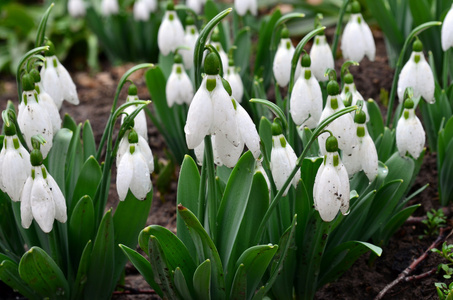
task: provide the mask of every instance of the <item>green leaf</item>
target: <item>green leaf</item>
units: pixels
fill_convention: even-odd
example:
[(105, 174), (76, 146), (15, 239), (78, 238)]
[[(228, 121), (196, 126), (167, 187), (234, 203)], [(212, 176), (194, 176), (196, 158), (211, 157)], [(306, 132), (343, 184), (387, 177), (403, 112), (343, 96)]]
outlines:
[[(241, 76), (248, 77), (249, 73), (248, 73), (250, 58), (250, 49), (252, 48), (251, 35), (251, 31), (249, 27), (245, 27), (240, 30), (237, 35), (235, 39), (234, 44), (237, 48), (233, 54), (235, 66), (240, 68), (240, 72)], [(241, 101), (241, 99), (236, 99), (237, 101)]]
[(93, 199), (95, 195), (102, 176), (102, 172), (101, 168), (95, 158), (91, 155), (85, 162), (81, 169), (74, 191), (71, 201), (68, 201), (68, 215), (72, 215), (72, 211), (82, 197), (87, 196), (91, 197)]
[(164, 296), (161, 289), (154, 279), (154, 274), (150, 264), (144, 257), (134, 250), (124, 245), (120, 244), (119, 246), (134, 266), (140, 273), (144, 278), (148, 284), (152, 287), (161, 298)]
[(96, 278), (96, 280), (88, 280), (84, 290), (84, 297), (92, 299), (110, 299), (111, 295), (111, 287), (114, 277), (114, 272), (115, 258), (114, 254), (115, 250), (113, 221), (111, 209), (105, 213), (105, 214), (100, 223), (94, 244), (90, 259), (89, 267), (87, 273), (87, 278)]
[(395, 142), (395, 130), (391, 130), (387, 127), (384, 128), (384, 133), (379, 136), (375, 141), (376, 147), (378, 154), (378, 159), (381, 161), (387, 161), (394, 152)]
[(270, 157), (272, 148), (272, 125), (270, 121), (265, 117), (261, 117), (260, 123), (259, 126), (259, 134), (262, 142), (262, 146), (264, 149), (263, 154), (266, 158), (266, 161), (270, 161)]
[(212, 271), (212, 291), (214, 299), (225, 299), (225, 289), (223, 269), (219, 254), (213, 242), (198, 220), (191, 211), (181, 205), (178, 205), (178, 211), (188, 228), (194, 242), (197, 252), (199, 261), (204, 261), (208, 259), (213, 262), (211, 263)]
[(408, 207), (397, 213), (389, 220), (385, 226), (382, 231), (382, 237), (383, 243), (384, 245), (388, 244), (389, 239), (393, 236), (393, 235), (404, 223), (415, 211), (415, 210), (421, 206), (420, 204), (416, 204)]
[(179, 267), (178, 266), (175, 270), (174, 275), (174, 281), (176, 289), (181, 297), (188, 300), (192, 300), (191, 293), (187, 285), (184, 275)]
[(71, 300), (82, 299), (83, 295), (84, 288), (87, 281), (87, 273), (89, 266), (90, 258), (92, 251), (93, 244), (90, 239), (86, 244), (81, 256), (78, 267), (77, 272), (76, 278), (72, 286), (71, 295)]
[(323, 256), (320, 279), (317, 286), (319, 288), (326, 284), (335, 280), (341, 276), (345, 271), (347, 271), (358, 258), (365, 253), (371, 250), (377, 255), (380, 256), (382, 253), (382, 249), (379, 247), (369, 243), (357, 241), (351, 241), (344, 243), (325, 253)]
[(149, 241), (149, 248), (148, 253), (150, 253), (149, 257), (152, 269), (154, 274), (154, 278), (157, 284), (161, 287), (164, 300), (165, 299), (177, 299), (176, 292), (173, 287), (173, 277), (171, 272), (170, 272), (166, 258), (161, 246), (157, 238), (153, 236), (150, 236)]
[(66, 114), (65, 113), (62, 124), (62, 128), (68, 129), (69, 130), (73, 132), (74, 132), (77, 130), (77, 126), (78, 127), (76, 122), (70, 115)]
[(453, 148), (453, 138), (448, 143), (448, 145), (445, 150), (446, 155), (447, 154), (443, 160), (442, 168), (440, 172), (438, 180), (439, 184), (439, 192), (442, 206), (445, 206), (453, 200), (453, 187), (451, 183), (453, 179), (453, 155), (451, 155)]
[(95, 156), (96, 154), (96, 147), (95, 140), (92, 128), (89, 120), (88, 120), (84, 122), (82, 133), (84, 161), (85, 161), (91, 156)]
[(254, 98), (249, 101), (253, 103), (258, 103), (266, 106), (282, 121), (283, 129), (284, 132), (288, 126), (285, 113), (281, 110), (281, 108), (274, 103), (270, 102), (271, 101), (264, 99), (260, 99)]
[[(215, 2), (211, 0), (207, 0), (205, 4), (204, 9), (206, 20), (207, 21), (209, 21), (216, 17), (219, 13), (219, 10)], [(222, 23), (219, 22), (218, 26), (219, 32), (220, 42), (225, 52), (228, 52), (229, 44), (229, 40), (228, 27), (225, 28)]]
[(51, 4), (44, 14), (38, 26), (37, 34), (36, 38), (35, 47), (38, 47), (42, 45), (44, 41), (45, 34), (47, 22), (48, 19), (51, 11), (54, 5), (54, 3), (51, 3)]
[(367, 106), (368, 113), (370, 118), (370, 120), (367, 124), (367, 128), (369, 133), (373, 140), (374, 141), (376, 140), (378, 136), (384, 133), (385, 128), (383, 118), (379, 107), (376, 102), (372, 99), (368, 99), (365, 103)]
[(53, 177), (62, 191), (63, 195), (66, 195), (65, 190), (66, 166), (67, 168), (66, 162), (67, 156), (69, 149), (70, 144), (73, 134), (73, 132), (65, 128), (61, 128), (54, 137), (52, 147), (46, 159), (48, 162), (48, 171)]
[(45, 251), (38, 247), (33, 247), (24, 254), (19, 264), (19, 275), (28, 285), (42, 297), (48, 297), (54, 299), (68, 299), (70, 295), (69, 290), (69, 286), (62, 271), (55, 262)]
[(228, 266), (228, 262), (237, 237), (238, 233), (247, 205), (252, 183), (255, 164), (255, 159), (249, 150), (240, 159), (233, 170), (228, 181), (220, 206), (217, 219), (217, 234), (218, 238), (217, 243), (222, 262), (224, 266)]
[(247, 299), (247, 275), (245, 272), (245, 268), (244, 264), (240, 264), (234, 276), (233, 282), (231, 288), (229, 299), (238, 299), (236, 300), (243, 299), (243, 300)]
[[(310, 139), (312, 138), (313, 134), (313, 133), (309, 128), (304, 126), (305, 127), (300, 127), (297, 131), (302, 141), (302, 143), (304, 146), (305, 147), (307, 146)], [(314, 157), (319, 155), (319, 147), (317, 142), (315, 143), (313, 143), (307, 153), (307, 156), (310, 157), (310, 156)]]
[(66, 163), (67, 169), (65, 181), (66, 186), (65, 187), (66, 195), (65, 195), (68, 199), (72, 199), (72, 197), (77, 181), (79, 175), (84, 162), (83, 155), (83, 148), (81, 142), (80, 136), (81, 128), (81, 124), (79, 124), (73, 134), (70, 145), (68, 151), (67, 159)]
[(198, 267), (195, 272), (193, 278), (193, 283), (195, 291), (196, 298), (202, 300), (211, 300), (211, 263), (209, 259), (208, 259), (201, 263)]
[(5, 260), (1, 261), (0, 268), (0, 279), (6, 284), (12, 288), (20, 293), (28, 299), (35, 300), (42, 299), (42, 297), (37, 295), (33, 289), (20, 277), (18, 269), (19, 268), (18, 264), (10, 260)]
[(84, 248), (88, 241), (94, 239), (95, 229), (95, 221), (94, 208), (92, 200), (90, 196), (83, 196), (78, 202), (70, 216), (68, 232), (69, 238), (69, 248), (71, 260), (73, 264), (74, 268), (82, 255)]

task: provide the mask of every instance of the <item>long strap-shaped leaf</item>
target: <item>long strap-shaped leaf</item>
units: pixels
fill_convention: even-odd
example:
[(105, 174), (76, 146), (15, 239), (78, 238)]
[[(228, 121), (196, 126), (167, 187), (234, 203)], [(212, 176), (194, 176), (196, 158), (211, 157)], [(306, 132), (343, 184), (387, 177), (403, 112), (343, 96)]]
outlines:
[(42, 299), (42, 296), (37, 295), (29, 285), (20, 277), (18, 269), (18, 264), (10, 260), (3, 260), (0, 266), (0, 279), (9, 286), (20, 293), (27, 298), (31, 300), (35, 300)]

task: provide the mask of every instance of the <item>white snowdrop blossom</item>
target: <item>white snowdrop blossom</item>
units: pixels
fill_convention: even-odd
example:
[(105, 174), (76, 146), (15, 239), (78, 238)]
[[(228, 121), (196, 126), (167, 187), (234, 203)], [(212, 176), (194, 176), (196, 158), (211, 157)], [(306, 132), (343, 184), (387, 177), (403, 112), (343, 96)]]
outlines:
[[(351, 105), (357, 105), (358, 100), (360, 100), (364, 101), (364, 99), (362, 95), (358, 91), (354, 82), (352, 74), (348, 73), (349, 74), (346, 74), (344, 79), (345, 83), (342, 90), (340, 95), (342, 99), (346, 99), (348, 91), (349, 92), (350, 92), (352, 96), (352, 100)], [(365, 114), (367, 123), (369, 120), (369, 116), (366, 103), (363, 103), (362, 110)]]
[(166, 94), (168, 106), (172, 107), (175, 103), (180, 105), (184, 103), (190, 104), (194, 95), (192, 83), (189, 77), (185, 71), (181, 56), (177, 55), (175, 57), (175, 62), (173, 65), (171, 73), (167, 81), (166, 86)]
[(202, 14), (203, 10), (203, 5), (205, 4), (206, 0), (187, 0), (186, 2), (186, 6), (190, 8), (196, 12), (198, 14)]
[(236, 147), (240, 144), (240, 135), (236, 119), (236, 112), (231, 98), (222, 83), (222, 80), (218, 73), (220, 63), (217, 57), (214, 53), (209, 53), (205, 60), (205, 70), (207, 75), (204, 78), (189, 107), (186, 123), (184, 129), (187, 145), (189, 149), (193, 149), (201, 143), (206, 135), (216, 135), (216, 139), (223, 135), (231, 143)]
[(356, 114), (354, 119), (356, 127), (357, 145), (354, 149), (352, 154), (348, 155), (344, 155), (342, 160), (347, 170), (349, 177), (362, 170), (363, 170), (371, 183), (374, 180), (378, 173), (378, 157), (376, 148), (374, 143), (368, 132), (366, 125), (366, 116), (363, 110)]
[(198, 31), (196, 27), (193, 23), (194, 22), (192, 18), (187, 18), (186, 21), (186, 25), (184, 39), (184, 46), (190, 49), (180, 49), (179, 52), (182, 55), (185, 68), (190, 70), (193, 66), (194, 56), (195, 45), (199, 35)]
[[(325, 129), (331, 131), (338, 140), (339, 147), (343, 152), (343, 154), (350, 155), (357, 144), (357, 141), (354, 129), (355, 127), (351, 114), (345, 114), (331, 122)], [(344, 108), (344, 104), (339, 93), (339, 87), (337, 81), (331, 80), (327, 86), (328, 97), (327, 98), (326, 104), (321, 115), (319, 122), (320, 123), (327, 118), (336, 112)], [(318, 137), (318, 141), (321, 155), (326, 155), (325, 143), (329, 133), (323, 133)]]
[(156, 12), (158, 7), (158, 3), (156, 2), (159, 0), (144, 0), (144, 2), (145, 2), (148, 9), (149, 13)]
[[(294, 151), (281, 132), (280, 128), (280, 134), (277, 130), (272, 133), (278, 133), (273, 135), (272, 140), (272, 147), (271, 154), (270, 167), (273, 179), (276, 186), (277, 190), (281, 190), (284, 184), (289, 177), (291, 173), (296, 166), (297, 157)], [(300, 172), (300, 168), (291, 181), (291, 182), (295, 189), (301, 177)], [(289, 184), (283, 194), (284, 197), (289, 189)], [(273, 130), (274, 130), (275, 125), (274, 123)]]
[(27, 179), (23, 188), (20, 199), (21, 203), (20, 209), (21, 213), (21, 223), (24, 228), (29, 228), (34, 218), (43, 232), (48, 233), (52, 230), (54, 219), (64, 223), (67, 221), (66, 205), (65, 199), (58, 185), (42, 163), (42, 156), (38, 150), (34, 149), (30, 155), (31, 163), (31, 174)]
[(119, 13), (119, 7), (118, 0), (102, 0), (101, 5), (101, 14), (107, 17), (111, 15), (115, 15)]
[(67, 5), (68, 11), (71, 17), (76, 18), (80, 17), (84, 17), (86, 14), (86, 9), (85, 4), (83, 0), (69, 0)]
[(245, 16), (248, 10), (252, 15), (256, 16), (257, 14), (257, 0), (235, 0), (234, 3), (234, 8), (238, 15), (243, 16)]
[(326, 40), (326, 35), (317, 35), (310, 51), (311, 63), (311, 69), (314, 75), (318, 81), (327, 81), (329, 77), (324, 76), (328, 68), (334, 69), (334, 62), (332, 52)]
[(290, 112), (294, 123), (302, 127), (306, 126), (311, 129), (315, 128), (317, 125), (321, 116), (323, 102), (321, 89), (319, 84), (314, 75), (312, 76), (310, 65), (310, 56), (306, 54), (302, 58), (302, 66), (300, 75), (297, 79), (291, 94), (290, 101)]
[(404, 104), (404, 110), (397, 124), (396, 131), (396, 144), (400, 155), (404, 157), (408, 152), (416, 160), (420, 155), (423, 150), (425, 143), (425, 133), (422, 125), (419, 119), (416, 115), (414, 105), (412, 99), (407, 99)]
[(412, 87), (413, 91), (413, 97), (423, 97), (424, 100), (431, 104), (435, 102), (434, 94), (435, 88), (434, 78), (432, 70), (425, 58), (422, 49), (421, 41), (415, 41), (413, 47), (413, 52), (401, 71), (398, 81), (398, 88), (397, 86), (398, 97), (400, 101), (404, 100), (404, 93), (407, 87)]
[(313, 191), (314, 204), (315, 208), (319, 213), (323, 221), (328, 222), (332, 221), (336, 216), (339, 210), (344, 215), (348, 214), (349, 208), (349, 202), (350, 188), (348, 176), (346, 169), (340, 159), (338, 152), (338, 146), (336, 142), (335, 137), (331, 136), (326, 140), (330, 145), (324, 145), (328, 150), (321, 165), (318, 170), (315, 179)]
[[(201, 166), (202, 166), (204, 158), (204, 139), (198, 146), (194, 148), (195, 155), (197, 159), (197, 163)], [(213, 135), (211, 135), (211, 141), (213, 152), (214, 163), (218, 166), (222, 166), (223, 164), (221, 160), (217, 151), (215, 139), (217, 137)]]
[(445, 18), (442, 25), (441, 34), (442, 50), (446, 51), (451, 47), (453, 47), (453, 3)]
[(153, 159), (151, 150), (146, 142), (142, 137), (132, 130), (121, 141), (122, 144), (118, 150), (117, 161), (117, 178), (116, 182), (118, 195), (120, 200), (124, 202), (129, 190), (138, 200), (144, 200), (152, 187), (150, 175), (154, 169)]
[(49, 51), (46, 52), (46, 59), (40, 73), (42, 85), (44, 89), (51, 97), (59, 110), (61, 108), (63, 100), (65, 100), (75, 105), (79, 105), (79, 100), (74, 82), (68, 72), (58, 59), (54, 54), (54, 47), (52, 43), (48, 42), (49, 47)]
[(167, 7), (167, 10), (164, 16), (161, 24), (158, 31), (158, 46), (161, 53), (166, 56), (171, 52), (173, 52), (180, 46), (184, 45), (184, 29), (174, 9), (173, 3), (170, 2)]
[(233, 65), (229, 65), (226, 71), (224, 78), (228, 81), (230, 85), (232, 90), (232, 94), (233, 98), (237, 100), (240, 104), (242, 102), (242, 98), (244, 93), (244, 89), (243, 85), (242, 80), (239, 73), (237, 71), (236, 67)]
[(16, 132), (15, 126), (12, 122), (9, 127), (5, 125), (5, 137), (3, 141), (3, 147), (0, 153), (0, 187), (2, 191), (8, 194), (12, 201), (16, 202), (20, 200), (20, 196), (26, 181), (31, 172), (30, 155), (20, 142)]
[[(290, 79), (291, 67), (291, 61), (293, 57), (295, 50), (294, 46), (289, 38), (289, 31), (285, 28), (282, 32), (282, 37), (279, 44), (277, 51), (274, 58), (273, 66), (273, 70), (274, 76), (279, 86), (284, 87), (288, 85)], [(298, 63), (296, 68), (295, 77), (296, 78), (300, 75), (300, 64)]]
[(42, 135), (46, 142), (41, 149), (44, 158), (46, 157), (52, 146), (53, 138), (53, 130), (51, 118), (46, 108), (39, 103), (38, 95), (34, 87), (33, 80), (30, 75), (24, 75), (22, 79), (24, 92), (23, 91), (21, 104), (19, 104), (17, 121), (20, 129), (29, 148), (32, 149), (31, 137), (38, 134)]
[(364, 58), (365, 54), (371, 62), (375, 59), (376, 48), (372, 33), (360, 12), (360, 5), (356, 0), (352, 4), (352, 13), (343, 33), (341, 41), (341, 47), (343, 55), (346, 60), (351, 60), (359, 62)]
[(150, 16), (150, 11), (146, 2), (146, 0), (136, 0), (133, 7), (133, 12), (134, 20), (137, 21), (148, 21)]
[[(136, 132), (142, 137), (143, 137), (145, 141), (148, 141), (148, 129), (147, 124), (146, 115), (143, 109), (135, 116), (134, 121), (134, 125), (133, 127)], [(139, 99), (137, 95), (137, 89), (135, 85), (133, 84), (132, 83), (129, 87), (128, 92), (128, 96), (126, 100), (126, 103), (132, 101), (138, 101)], [(137, 105), (130, 105), (124, 109), (124, 111), (126, 115), (122, 115), (121, 124), (123, 123), (126, 116), (131, 114), (139, 106)]]

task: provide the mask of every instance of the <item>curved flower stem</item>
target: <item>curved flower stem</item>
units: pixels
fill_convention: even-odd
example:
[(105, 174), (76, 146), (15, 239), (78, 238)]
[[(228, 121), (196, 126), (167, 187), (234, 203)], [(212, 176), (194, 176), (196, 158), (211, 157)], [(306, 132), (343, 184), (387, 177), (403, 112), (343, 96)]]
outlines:
[(335, 60), (337, 48), (343, 22), (344, 15), (346, 11), (346, 8), (350, 1), (351, 0), (345, 0), (340, 10), (339, 16), (334, 35), (334, 39), (332, 45), (332, 54)]
[(409, 44), (415, 36), (424, 30), (429, 28), (433, 26), (438, 26), (442, 24), (441, 22), (434, 21), (430, 22), (427, 22), (418, 26), (414, 29), (412, 31), (406, 39), (402, 49), (395, 67), (395, 71), (390, 94), (386, 120), (386, 126), (389, 127), (392, 117), (395, 98), (397, 86), (398, 81), (403, 62), (404, 56), (409, 45)]
[(140, 69), (147, 68), (151, 68), (155, 65), (148, 63), (143, 63), (145, 64), (140, 64), (133, 67), (126, 72), (121, 78), (116, 91), (109, 118), (107, 122), (106, 129), (103, 133), (96, 155), (96, 159), (99, 161), (101, 156), (104, 145), (107, 138), (107, 133), (108, 135), (107, 129), (111, 127), (115, 120), (113, 117), (113, 115), (115, 112), (119, 96), (120, 93), (124, 85), (127, 81), (129, 76), (136, 71)]
[(21, 59), (17, 67), (16, 74), (16, 80), (17, 88), (19, 103), (21, 102), (22, 96), (22, 92), (21, 77), (22, 73), (21, 70), (24, 63), (30, 58), (36, 54), (42, 51), (46, 51), (50, 48), (47, 46), (41, 46), (43, 47), (38, 47), (31, 50), (26, 53)]
[(273, 211), (278, 204), (284, 192), (291, 182), (297, 172), (302, 165), (304, 159), (308, 151), (313, 143), (319, 135), (323, 132), (324, 128), (328, 125), (333, 121), (341, 116), (351, 112), (359, 108), (355, 105), (350, 107), (345, 108), (335, 113), (321, 122), (319, 126), (314, 131), (312, 136), (301, 154), (296, 161), (296, 165), (283, 185), (274, 198), (271, 202), (268, 209), (265, 214), (260, 224), (253, 244), (257, 244), (261, 241), (265, 228), (267, 222)]

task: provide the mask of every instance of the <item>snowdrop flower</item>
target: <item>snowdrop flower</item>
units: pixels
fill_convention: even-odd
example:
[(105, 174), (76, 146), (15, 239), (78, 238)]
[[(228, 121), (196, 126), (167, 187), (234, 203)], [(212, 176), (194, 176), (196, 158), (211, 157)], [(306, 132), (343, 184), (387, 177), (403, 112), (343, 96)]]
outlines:
[(378, 172), (378, 157), (376, 148), (374, 143), (367, 130), (366, 123), (366, 116), (365, 111), (361, 110), (355, 113), (354, 121), (356, 126), (357, 146), (351, 155), (343, 155), (343, 162), (346, 167), (349, 177), (362, 170), (363, 170), (371, 183), (374, 180)]
[(190, 105), (186, 123), (184, 130), (186, 137), (187, 144), (189, 149), (193, 149), (201, 143), (206, 135), (216, 135), (216, 140), (221, 134), (231, 143), (236, 147), (239, 145), (240, 139), (236, 118), (236, 114), (234, 106), (228, 93), (224, 87), (219, 72), (220, 61), (215, 53), (209, 53), (205, 60), (204, 67), (206, 74)]
[(30, 70), (30, 74), (33, 78), (35, 83), (35, 89), (38, 95), (38, 101), (47, 111), (50, 117), (52, 125), (53, 133), (56, 134), (61, 128), (61, 120), (59, 112), (57, 107), (54, 101), (51, 97), (45, 90), (41, 81), (41, 77), (39, 73), (36, 69)]
[(86, 11), (85, 4), (83, 0), (69, 0), (67, 6), (68, 4), (68, 11), (72, 18), (84, 17), (86, 13)]
[(433, 73), (422, 52), (423, 44), (418, 40), (416, 40), (413, 45), (413, 52), (401, 71), (398, 81), (398, 86), (397, 90), (400, 101), (404, 100), (404, 92), (408, 86), (413, 88), (413, 97), (423, 97), (424, 100), (431, 104), (435, 102), (434, 94), (435, 86)]
[[(297, 157), (294, 151), (283, 135), (280, 125), (279, 125), (274, 122), (272, 126), (272, 145), (270, 167), (274, 182), (276, 186), (277, 190), (282, 190), (281, 189), (293, 170), (296, 166)], [(300, 168), (291, 181), (291, 182), (295, 189), (301, 177), (300, 172)], [(287, 188), (282, 195), (285, 196), (289, 189), (289, 184)]]
[(30, 156), (26, 149), (22, 146), (16, 133), (16, 126), (12, 123), (8, 126), (5, 122), (5, 137), (3, 143), (3, 147), (0, 152), (0, 187), (2, 191), (8, 194), (12, 201), (16, 202), (20, 200), (20, 195), (27, 179), (30, 175), (31, 166), (30, 161)]
[(174, 4), (170, 1), (167, 6), (167, 10), (158, 31), (158, 46), (161, 53), (166, 57), (170, 52), (174, 52), (178, 47), (184, 44), (184, 29), (174, 9)]
[(186, 19), (186, 24), (184, 40), (184, 46), (190, 49), (180, 49), (179, 52), (182, 55), (185, 68), (190, 70), (193, 66), (194, 56), (195, 45), (199, 35), (198, 31), (195, 25), (194, 26), (194, 21), (192, 17), (188, 16)]
[(453, 47), (453, 3), (452, 6), (448, 12), (443, 22), (441, 32), (441, 36), (442, 48), (445, 52), (446, 51), (451, 47)]
[(332, 221), (336, 216), (339, 210), (344, 215), (348, 214), (350, 189), (348, 175), (346, 169), (340, 159), (338, 152), (338, 145), (337, 140), (334, 136), (330, 136), (326, 141), (325, 147), (327, 151), (323, 162), (319, 168), (316, 175), (313, 191), (314, 204), (315, 208), (319, 213), (323, 221), (328, 222)]
[(352, 9), (352, 13), (348, 22), (344, 30), (341, 42), (341, 47), (343, 55), (346, 60), (351, 60), (360, 62), (366, 54), (370, 61), (374, 61), (376, 49), (374, 40), (371, 31), (360, 12), (361, 8), (359, 2), (355, 1), (351, 5)]
[(187, 0), (186, 2), (186, 6), (190, 8), (196, 12), (198, 14), (202, 14), (203, 10), (203, 5), (205, 4), (206, 0)]
[(17, 121), (29, 148), (32, 148), (31, 138), (35, 135), (41, 134), (46, 142), (41, 149), (43, 157), (46, 157), (52, 146), (53, 136), (53, 130), (51, 118), (46, 108), (39, 103), (38, 95), (34, 87), (34, 81), (30, 74), (25, 74), (22, 78), (23, 93), (21, 103), (19, 104)]
[(257, 14), (257, 0), (235, 0), (234, 3), (234, 7), (236, 12), (241, 16), (245, 16), (248, 10), (252, 15), (256, 16)]
[(107, 17), (111, 15), (115, 15), (119, 13), (119, 7), (118, 0), (102, 0), (101, 5), (101, 14)]
[(218, 30), (214, 31), (211, 37), (211, 43), (213, 47), (217, 50), (220, 56), (223, 70), (225, 72), (227, 71), (229, 63), (229, 59), (220, 42), (220, 36)]
[(311, 64), (310, 56), (306, 53), (302, 58), (302, 66), (300, 76), (298, 77), (291, 94), (290, 101), (290, 111), (293, 121), (300, 126), (305, 126), (311, 129), (316, 127), (321, 116), (323, 103), (321, 87), (315, 77), (312, 74), (310, 66)]
[[(352, 105), (356, 105), (358, 100), (364, 100), (363, 96), (358, 92), (354, 82), (353, 75), (349, 73), (345, 75), (344, 80), (344, 85), (340, 95), (341, 95), (342, 99), (346, 99), (346, 96), (348, 92), (350, 92), (352, 96), (351, 106)], [(362, 107), (362, 111), (365, 113), (367, 123), (369, 120), (369, 116), (366, 104), (364, 103)]]
[(159, 0), (142, 0), (145, 2), (148, 9), (149, 13), (156, 12), (158, 7), (158, 3), (156, 2)]
[(233, 98), (237, 100), (240, 104), (242, 102), (243, 92), (244, 94), (244, 89), (241, 77), (237, 71), (237, 69), (234, 65), (234, 62), (232, 58), (229, 61), (229, 65), (227, 69), (224, 78), (228, 81), (230, 85), (232, 90), (232, 94)]
[[(205, 149), (204, 143), (204, 139), (198, 146), (194, 148), (195, 155), (197, 159), (197, 163), (201, 166), (202, 166), (204, 158), (204, 147)], [(219, 156), (216, 146), (215, 137), (217, 136), (212, 135), (211, 137), (211, 141), (213, 152), (214, 163), (218, 166), (222, 166), (223, 164)], [(239, 155), (238, 158), (239, 160)]]
[[(136, 132), (142, 137), (143, 137), (145, 141), (148, 141), (148, 130), (146, 116), (144, 110), (142, 109), (136, 116), (134, 119), (134, 125), (133, 127)], [(126, 103), (132, 101), (137, 101), (139, 100), (137, 90), (137, 86), (136, 88), (135, 84), (131, 84), (128, 89), (128, 96), (126, 100)], [(124, 112), (128, 115), (132, 113), (139, 106), (137, 105), (131, 105), (124, 109)], [(125, 118), (126, 118), (126, 115), (123, 115), (122, 118), (121, 123), (123, 123)]]
[(414, 103), (412, 99), (408, 98), (404, 103), (404, 110), (397, 124), (396, 131), (396, 144), (400, 155), (404, 157), (407, 152), (415, 159), (419, 157), (424, 147), (425, 141), (425, 133), (422, 125), (415, 113)]
[[(356, 146), (357, 142), (354, 130), (355, 128), (354, 122), (351, 114), (345, 114), (331, 122), (325, 129), (331, 131), (338, 140), (339, 147), (345, 155), (351, 154), (353, 150)], [(319, 123), (320, 123), (327, 118), (336, 112), (344, 108), (344, 105), (341, 97), (339, 93), (339, 86), (336, 80), (330, 80), (327, 86), (327, 91), (328, 95), (325, 107), (321, 115)], [(323, 133), (318, 137), (319, 146), (321, 155), (326, 155), (327, 153), (325, 148), (326, 140), (328, 136), (328, 133)]]
[(145, 0), (136, 0), (133, 7), (133, 12), (134, 20), (137, 21), (148, 21), (150, 16), (150, 11), (147, 4)]
[(63, 101), (63, 99), (75, 105), (79, 105), (79, 101), (75, 85), (71, 77), (68, 72), (55, 55), (55, 50), (53, 44), (49, 41), (46, 42), (49, 47), (49, 50), (45, 52), (46, 59), (40, 73), (43, 87), (45, 91), (49, 94), (54, 101), (58, 109), (60, 109)]
[(323, 34), (321, 35), (317, 35), (310, 51), (311, 63), (311, 69), (314, 75), (318, 81), (327, 81), (329, 77), (324, 76), (328, 68), (334, 69), (334, 62), (332, 52), (326, 40), (326, 36)]
[(194, 93), (192, 83), (189, 77), (185, 71), (184, 66), (182, 63), (182, 57), (177, 53), (174, 58), (174, 62), (171, 73), (167, 81), (166, 86), (166, 94), (168, 106), (172, 107), (175, 103), (181, 105), (184, 103), (189, 104), (191, 103)]
[(21, 214), (21, 223), (24, 228), (29, 228), (34, 218), (43, 232), (48, 233), (52, 230), (54, 219), (59, 221), (65, 223), (67, 219), (65, 199), (58, 185), (42, 163), (43, 157), (39, 149), (33, 149), (30, 155), (31, 166), (31, 174), (27, 179), (20, 197), (21, 204), (20, 208)]
[[(295, 50), (294, 46), (289, 38), (289, 30), (285, 27), (282, 31), (281, 36), (281, 40), (274, 58), (273, 66), (273, 70), (274, 76), (279, 86), (284, 87), (288, 85), (290, 79), (291, 67), (291, 61), (293, 57)], [(295, 78), (299, 77), (300, 71), (300, 66), (301, 65), (297, 64)]]
[(144, 200), (152, 187), (150, 176), (150, 174), (154, 169), (152, 153), (148, 145), (138, 133), (131, 129), (127, 137), (125, 136), (122, 141), (125, 141), (118, 151), (117, 160), (117, 178), (116, 182), (118, 195), (120, 200), (124, 202), (129, 190), (138, 200)]

